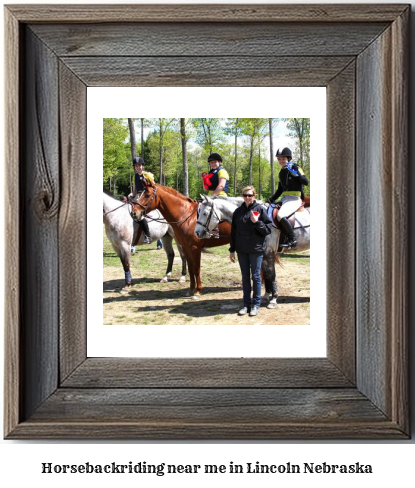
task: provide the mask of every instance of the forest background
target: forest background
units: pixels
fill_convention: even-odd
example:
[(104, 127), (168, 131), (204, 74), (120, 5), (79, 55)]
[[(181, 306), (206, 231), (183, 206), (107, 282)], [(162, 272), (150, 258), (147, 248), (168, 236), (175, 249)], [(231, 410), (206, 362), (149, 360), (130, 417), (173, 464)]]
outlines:
[[(201, 175), (210, 170), (207, 159), (212, 152), (218, 152), (223, 160), (223, 167), (230, 173), (229, 196), (238, 196), (246, 185), (254, 185), (260, 198), (270, 197), (275, 191), (278, 185), (278, 173), (280, 168), (274, 154), (278, 148), (274, 146), (274, 133), (282, 129), (287, 141), (286, 145), (293, 151), (293, 161), (301, 166), (310, 182), (310, 118), (156, 118), (152, 119), (138, 118), (103, 118), (103, 188), (116, 196), (128, 195), (132, 190), (134, 179), (133, 158), (140, 155), (145, 161), (145, 170), (153, 173), (156, 182), (174, 188), (184, 195), (197, 199), (201, 193), (205, 193)], [(306, 195), (310, 195), (310, 185), (304, 189)]]

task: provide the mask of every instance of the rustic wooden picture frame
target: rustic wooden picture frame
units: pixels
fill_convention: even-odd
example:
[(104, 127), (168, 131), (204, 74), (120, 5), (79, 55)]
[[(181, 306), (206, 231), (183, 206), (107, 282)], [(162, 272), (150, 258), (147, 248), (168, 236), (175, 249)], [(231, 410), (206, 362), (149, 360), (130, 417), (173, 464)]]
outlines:
[[(5, 418), (4, 436), (8, 439), (56, 438), (123, 439), (408, 439), (409, 434), (407, 326), (408, 294), (407, 192), (408, 170), (408, 29), (410, 10), (409, 5), (307, 5), (47, 5), (6, 7), (6, 194), (7, 260)], [(129, 359), (87, 358), (86, 353), (86, 112), (87, 86), (327, 86), (328, 145), (327, 358), (316, 359)]]

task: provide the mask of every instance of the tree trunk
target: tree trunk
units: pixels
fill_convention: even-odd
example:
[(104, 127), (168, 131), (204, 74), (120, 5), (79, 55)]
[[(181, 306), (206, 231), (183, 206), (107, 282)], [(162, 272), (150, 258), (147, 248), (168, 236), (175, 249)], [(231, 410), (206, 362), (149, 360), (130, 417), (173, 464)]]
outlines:
[(182, 150), (183, 172), (183, 193), (185, 196), (189, 196), (188, 173), (187, 150), (187, 144), (185, 124), (185, 119), (180, 117), (180, 124), (181, 138)]
[(274, 195), (275, 191), (275, 183), (274, 162), (274, 156), (273, 141), (273, 137), (272, 124), (273, 120), (271, 117), (269, 120), (269, 127), (270, 147), (270, 156), (271, 176), (271, 185), (272, 183), (271, 190), (271, 195)]
[(144, 160), (144, 118), (142, 118), (140, 119), (141, 123), (141, 156)]
[(253, 150), (254, 144), (255, 132), (254, 132), (251, 137), (250, 153), (249, 162), (249, 180), (248, 185), (251, 186), (252, 186), (253, 166)]
[(238, 123), (239, 119), (236, 119), (235, 136), (235, 149), (234, 168), (233, 196), (236, 196), (236, 183), (237, 163), (237, 148), (238, 128)]
[(131, 153), (132, 159), (133, 161), (136, 156), (136, 137), (134, 123), (134, 119), (130, 118), (128, 118), (128, 122), (130, 134), (130, 139)]
[(260, 134), (258, 134), (258, 172), (259, 176), (258, 191), (258, 196), (260, 197), (262, 192), (261, 173), (261, 145)]
[(163, 134), (164, 136), (162, 124), (162, 119), (159, 119), (160, 123), (160, 138), (159, 157), (159, 162), (160, 184), (163, 185)]

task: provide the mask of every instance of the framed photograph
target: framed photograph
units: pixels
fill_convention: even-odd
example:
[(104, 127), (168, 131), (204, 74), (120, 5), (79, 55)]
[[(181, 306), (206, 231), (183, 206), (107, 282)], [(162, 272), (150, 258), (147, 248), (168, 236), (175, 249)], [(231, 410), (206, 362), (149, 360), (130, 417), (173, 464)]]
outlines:
[[(88, 276), (98, 276), (103, 272), (104, 294), (95, 280), (88, 280), (87, 339), (87, 355), (93, 357), (202, 357), (207, 358), (324, 357), (326, 353), (326, 296), (325, 277), (326, 255), (326, 204), (326, 87), (95, 87), (88, 89), (87, 111), (88, 115), (87, 270)], [(214, 151), (219, 152), (229, 176), (228, 195), (240, 197), (242, 189), (247, 185), (252, 151), (252, 182), (262, 200), (271, 197), (277, 188), (280, 167), (275, 157), (274, 170), (277, 182), (272, 191), (269, 141), (272, 136), (274, 157), (278, 148), (295, 147), (293, 160), (298, 161), (300, 151), (289, 127), (295, 121), (303, 126), (303, 162), (299, 163), (307, 178), (318, 178), (318, 190), (313, 193), (313, 232), (319, 237), (310, 243), (309, 207), (297, 214), (297, 231), (300, 241), (295, 250), (280, 254), (281, 265), (275, 265), (274, 252), (266, 258), (267, 269), (276, 269), (277, 306), (265, 285), (259, 317), (241, 316), (237, 313), (243, 307), (241, 273), (238, 262), (232, 264), (229, 258), (229, 241), (194, 237), (194, 244), (207, 246), (201, 256), (202, 295), (196, 301), (190, 297), (190, 273), (185, 273), (186, 282), (181, 282), (181, 262), (177, 248), (171, 277), (165, 276), (169, 238), (163, 250), (157, 250), (155, 234), (161, 226), (150, 213), (148, 224), (153, 243), (137, 246), (128, 256), (129, 242), (125, 244), (126, 253), (120, 259), (115, 252), (125, 240), (125, 228), (133, 230), (129, 206), (121, 202), (132, 190), (134, 171), (131, 162), (131, 136), (141, 142), (136, 154), (143, 154), (145, 161), (144, 171), (151, 173), (154, 181), (183, 192), (184, 183), (180, 125), (181, 119), (185, 125), (189, 196), (199, 200), (207, 193), (203, 185), (202, 172), (209, 171), (208, 155)], [(196, 215), (194, 202), (185, 201), (183, 209), (178, 208), (179, 200), (167, 205), (177, 212), (167, 218), (175, 232), (183, 234), (181, 221), (192, 222), (191, 235), (202, 217)], [(97, 237), (102, 232), (101, 203), (97, 197), (96, 182), (101, 176), (104, 184), (104, 218), (103, 253), (99, 252)], [(210, 128), (215, 138), (214, 149), (206, 148), (204, 136)], [(160, 130), (164, 131), (164, 155), (160, 164)], [(274, 226), (269, 241), (273, 246), (279, 232)], [(128, 120), (124, 115), (141, 113), (145, 117)], [(238, 137), (228, 134), (232, 124), (238, 128)], [(118, 142), (123, 148), (114, 159), (114, 148)], [(103, 302), (103, 323), (96, 319)], [(133, 277), (132, 287), (126, 284), (125, 275)], [(179, 112), (187, 118), (177, 119), (174, 114)], [(135, 222), (136, 235), (142, 227)], [(310, 184), (303, 189), (310, 196)], [(129, 121), (135, 125), (132, 136)], [(104, 157), (97, 149), (104, 146)], [(216, 200), (215, 215), (221, 201)], [(118, 172), (113, 177), (114, 162)], [(280, 118), (269, 118), (275, 112)], [(194, 118), (202, 113), (206, 118)], [(122, 259), (128, 269), (125, 274)]]
[[(407, 223), (408, 151), (408, 33), (410, 6), (402, 4), (360, 5), (287, 5), (178, 5), (47, 5), (6, 7), (6, 191), (7, 268), (5, 402), (5, 439), (201, 439), (205, 440), (318, 439), (407, 439), (409, 435), (408, 356), (408, 228)], [(87, 224), (87, 109), (88, 87), (326, 87), (327, 166), (326, 217), (326, 356), (320, 358), (242, 357), (146, 358), (88, 357), (86, 343), (88, 299), (87, 282), (97, 278), (86, 274)]]

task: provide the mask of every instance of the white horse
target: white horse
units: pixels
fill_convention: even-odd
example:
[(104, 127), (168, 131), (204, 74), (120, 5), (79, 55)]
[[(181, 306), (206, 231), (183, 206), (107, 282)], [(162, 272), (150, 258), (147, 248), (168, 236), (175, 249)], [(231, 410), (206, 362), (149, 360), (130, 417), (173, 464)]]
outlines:
[[(293, 249), (280, 248), (279, 244), (280, 242), (281, 231), (273, 224), (271, 234), (267, 235), (265, 240), (266, 248), (263, 259), (262, 267), (262, 271), (265, 287), (265, 292), (263, 300), (269, 302), (267, 308), (275, 308), (278, 296), (278, 289), (275, 271), (275, 263), (278, 258), (278, 252), (293, 253), (310, 249), (310, 214), (309, 209), (294, 213), (295, 221), (294, 231), (297, 241), (297, 246)], [(216, 228), (219, 222), (224, 221), (231, 223), (234, 211), (240, 206), (243, 200), (242, 198), (219, 197), (213, 198), (201, 195), (202, 201), (199, 207), (199, 214), (197, 224), (195, 230), (195, 234), (200, 238), (207, 238), (212, 237), (212, 230)]]
[[(130, 268), (131, 245), (142, 245), (144, 238), (144, 234), (142, 231), (137, 243), (138, 235), (140, 231), (140, 225), (132, 220), (130, 213), (131, 209), (130, 204), (122, 202), (110, 196), (103, 192), (103, 220), (107, 237), (111, 243), (114, 250), (122, 262), (125, 274), (125, 283), (123, 291), (127, 291), (131, 288), (132, 277)], [(160, 238), (163, 242), (163, 249), (165, 250), (168, 260), (166, 275), (162, 278), (161, 282), (167, 282), (171, 275), (173, 263), (175, 255), (173, 248), (172, 241), (175, 238), (173, 229), (167, 223), (159, 211), (155, 210), (147, 215), (150, 234), (151, 239), (155, 242)], [(181, 256), (182, 262), (182, 274), (179, 281), (184, 283), (186, 272), (186, 261), (180, 246), (176, 241), (177, 246)]]

